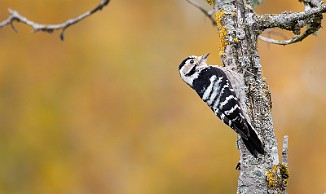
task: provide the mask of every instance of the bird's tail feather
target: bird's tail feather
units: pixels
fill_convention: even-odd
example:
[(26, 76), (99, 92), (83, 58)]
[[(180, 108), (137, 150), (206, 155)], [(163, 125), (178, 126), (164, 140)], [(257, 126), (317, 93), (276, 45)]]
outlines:
[(259, 153), (263, 155), (264, 155), (264, 150), (263, 145), (261, 141), (256, 133), (253, 129), (251, 125), (249, 123), (249, 134), (247, 139), (243, 138), (241, 138), (243, 141), (249, 152), (256, 158), (257, 158), (258, 154)]

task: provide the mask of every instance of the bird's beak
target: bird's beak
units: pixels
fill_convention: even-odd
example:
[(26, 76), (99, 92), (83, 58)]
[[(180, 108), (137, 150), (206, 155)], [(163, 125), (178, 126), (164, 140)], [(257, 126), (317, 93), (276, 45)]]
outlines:
[(210, 53), (207, 53), (201, 56), (200, 57), (199, 63), (201, 63), (201, 62), (206, 60)]
[(206, 58), (207, 60), (207, 56), (208, 57), (210, 53), (207, 53), (201, 56), (201, 58), (205, 60)]

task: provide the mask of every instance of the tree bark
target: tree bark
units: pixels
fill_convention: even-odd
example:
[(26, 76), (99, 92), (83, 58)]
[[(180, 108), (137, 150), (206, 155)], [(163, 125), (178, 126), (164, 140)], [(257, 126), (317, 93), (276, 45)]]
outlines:
[[(279, 14), (271, 14), (257, 15), (253, 10), (252, 5), (257, 3), (257, 0), (207, 0), (207, 2), (214, 6), (214, 10), (216, 14), (216, 19), (208, 12), (205, 13), (210, 18), (217, 27), (219, 31), (219, 38), (221, 43), (220, 54), (224, 66), (229, 67), (243, 75), (245, 95), (245, 102), (250, 119), (252, 124), (259, 135), (264, 145), (265, 154), (255, 158), (248, 152), (242, 141), (239, 141), (240, 159), (240, 172), (237, 193), (241, 194), (248, 193), (286, 193), (287, 181), (289, 177), (288, 168), (288, 137), (284, 136), (282, 156), (282, 163), (279, 162), (277, 145), (277, 141), (274, 132), (271, 111), (272, 105), (269, 87), (262, 74), (262, 67), (257, 47), (257, 38), (274, 44), (287, 45), (301, 41), (310, 35), (316, 33), (321, 27), (322, 13), (326, 12), (326, 5), (320, 0), (298, 0), (304, 4), (304, 12), (286, 12)], [(263, 37), (260, 35), (264, 30), (275, 27), (291, 31), (296, 35), (292, 39), (281, 41)], [(302, 34), (300, 31), (303, 27), (307, 27)]]
[(248, 114), (251, 118), (251, 122), (258, 133), (264, 145), (265, 155), (261, 155), (256, 159), (248, 152), (242, 141), (239, 141), (240, 157), (240, 175), (238, 181), (238, 188), (237, 193), (241, 194), (246, 193), (278, 193), (278, 189), (268, 186), (265, 175), (268, 169), (271, 169), (273, 165), (278, 165), (279, 161), (277, 147), (277, 141), (274, 134), (271, 112), (271, 101), (268, 86), (262, 74), (262, 67), (257, 48), (257, 39), (259, 30), (255, 16), (249, 2), (243, 1), (232, 0), (228, 1), (215, 1), (216, 19), (220, 33), (220, 38), (222, 45), (220, 52), (223, 64), (236, 70), (244, 76), (246, 88), (246, 104), (248, 108)]
[[(287, 167), (288, 161), (288, 137), (286, 136), (284, 140), (284, 146), (282, 154), (283, 163), (279, 162), (277, 145), (277, 141), (274, 132), (271, 111), (271, 96), (268, 85), (262, 73), (262, 67), (257, 48), (257, 39), (264, 30), (270, 28), (277, 27), (291, 31), (296, 35), (291, 40), (283, 41), (271, 40), (276, 44), (291, 44), (302, 40), (306, 37), (316, 32), (321, 27), (322, 13), (326, 11), (326, 6), (319, 0), (310, 0), (302, 1), (306, 4), (305, 12), (293, 13), (284, 13), (277, 15), (257, 15), (253, 10), (251, 0), (217, 0), (208, 2), (213, 3), (216, 14), (216, 24), (219, 31), (219, 38), (221, 43), (220, 54), (224, 66), (229, 67), (243, 75), (245, 83), (245, 103), (247, 107), (247, 112), (250, 117), (251, 122), (258, 133), (264, 145), (265, 154), (255, 158), (248, 152), (242, 141), (239, 141), (240, 159), (240, 172), (237, 193), (241, 194), (248, 193), (286, 193), (287, 180), (289, 176)], [(300, 36), (300, 29), (305, 26), (307, 27), (306, 31)]]

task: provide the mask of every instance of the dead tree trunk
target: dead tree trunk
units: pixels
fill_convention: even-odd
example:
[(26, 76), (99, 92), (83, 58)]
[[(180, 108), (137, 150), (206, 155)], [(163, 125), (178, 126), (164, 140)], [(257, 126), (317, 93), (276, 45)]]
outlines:
[[(257, 47), (257, 41), (258, 37), (264, 40), (272, 43), (285, 45), (297, 42), (314, 33), (319, 29), (322, 17), (321, 13), (326, 12), (326, 7), (320, 0), (298, 0), (305, 4), (305, 12), (292, 13), (288, 12), (277, 15), (266, 14), (264, 15), (259, 15), (255, 13), (252, 7), (253, 3), (252, 0), (206, 0), (214, 6), (215, 18), (211, 20), (216, 24), (219, 31), (219, 38), (221, 43), (220, 54), (224, 65), (232, 68), (242, 74), (245, 80), (246, 102), (248, 114), (251, 118), (251, 122), (260, 136), (263, 142), (266, 154), (256, 159), (248, 152), (243, 143), (239, 140), (240, 158), (240, 175), (238, 181), (238, 186), (237, 193), (241, 194), (248, 193), (286, 193), (286, 189), (288, 176), (287, 165), (287, 137), (284, 139), (283, 162), (279, 162), (277, 146), (277, 141), (275, 137), (271, 113), (271, 97), (268, 85), (265, 80), (262, 74), (262, 67)], [(260, 37), (260, 34), (266, 29), (276, 27), (292, 31), (295, 35), (291, 40), (281, 41)], [(307, 30), (300, 35), (300, 29), (305, 26)], [(207, 11), (207, 16), (212, 17)]]
[(238, 181), (238, 193), (267, 193), (267, 190), (276, 190), (272, 188), (268, 188), (265, 175), (268, 169), (271, 169), (273, 165), (279, 165), (277, 146), (277, 142), (274, 133), (271, 112), (271, 101), (267, 83), (264, 80), (262, 73), (262, 68), (257, 48), (257, 40), (260, 30), (253, 12), (250, 6), (243, 1), (217, 1), (215, 6), (217, 26), (220, 33), (220, 39), (222, 46), (220, 53), (224, 65), (235, 69), (244, 75), (247, 96), (246, 100), (246, 104), (248, 108), (248, 112), (251, 117), (251, 121), (254, 127), (259, 134), (262, 140), (266, 154), (256, 159), (248, 152), (242, 141), (239, 141), (240, 157), (240, 175)]

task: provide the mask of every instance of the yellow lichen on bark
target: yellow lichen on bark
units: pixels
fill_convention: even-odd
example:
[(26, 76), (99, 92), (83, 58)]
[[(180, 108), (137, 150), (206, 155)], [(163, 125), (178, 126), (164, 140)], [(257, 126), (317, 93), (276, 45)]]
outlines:
[(280, 194), (283, 190), (284, 191), (287, 186), (288, 183), (289, 173), (288, 169), (286, 165), (279, 163), (281, 164), (275, 165), (272, 168), (266, 172), (266, 176), (268, 185), (268, 187), (273, 188), (271, 187), (278, 188)]
[(206, 0), (208, 4), (213, 5), (211, 6), (215, 6), (215, 1), (213, 0)]
[(221, 23), (223, 19), (223, 18), (225, 15), (225, 10), (221, 10), (217, 12), (215, 16), (216, 16), (217, 27), (219, 31), (219, 39), (221, 44), (221, 48), (218, 50), (220, 50), (219, 54), (221, 55), (225, 53), (224, 52), (225, 48), (228, 43), (226, 38), (227, 32), (227, 27), (226, 27)]
[(276, 187), (278, 184), (278, 177), (277, 173), (278, 169), (276, 165), (274, 165), (270, 171), (269, 169), (266, 173), (267, 180), (268, 184), (268, 187)]
[(281, 164), (280, 162), (279, 166), (280, 172), (282, 179), (284, 185), (287, 186), (288, 184), (289, 172), (288, 168), (285, 164)]

